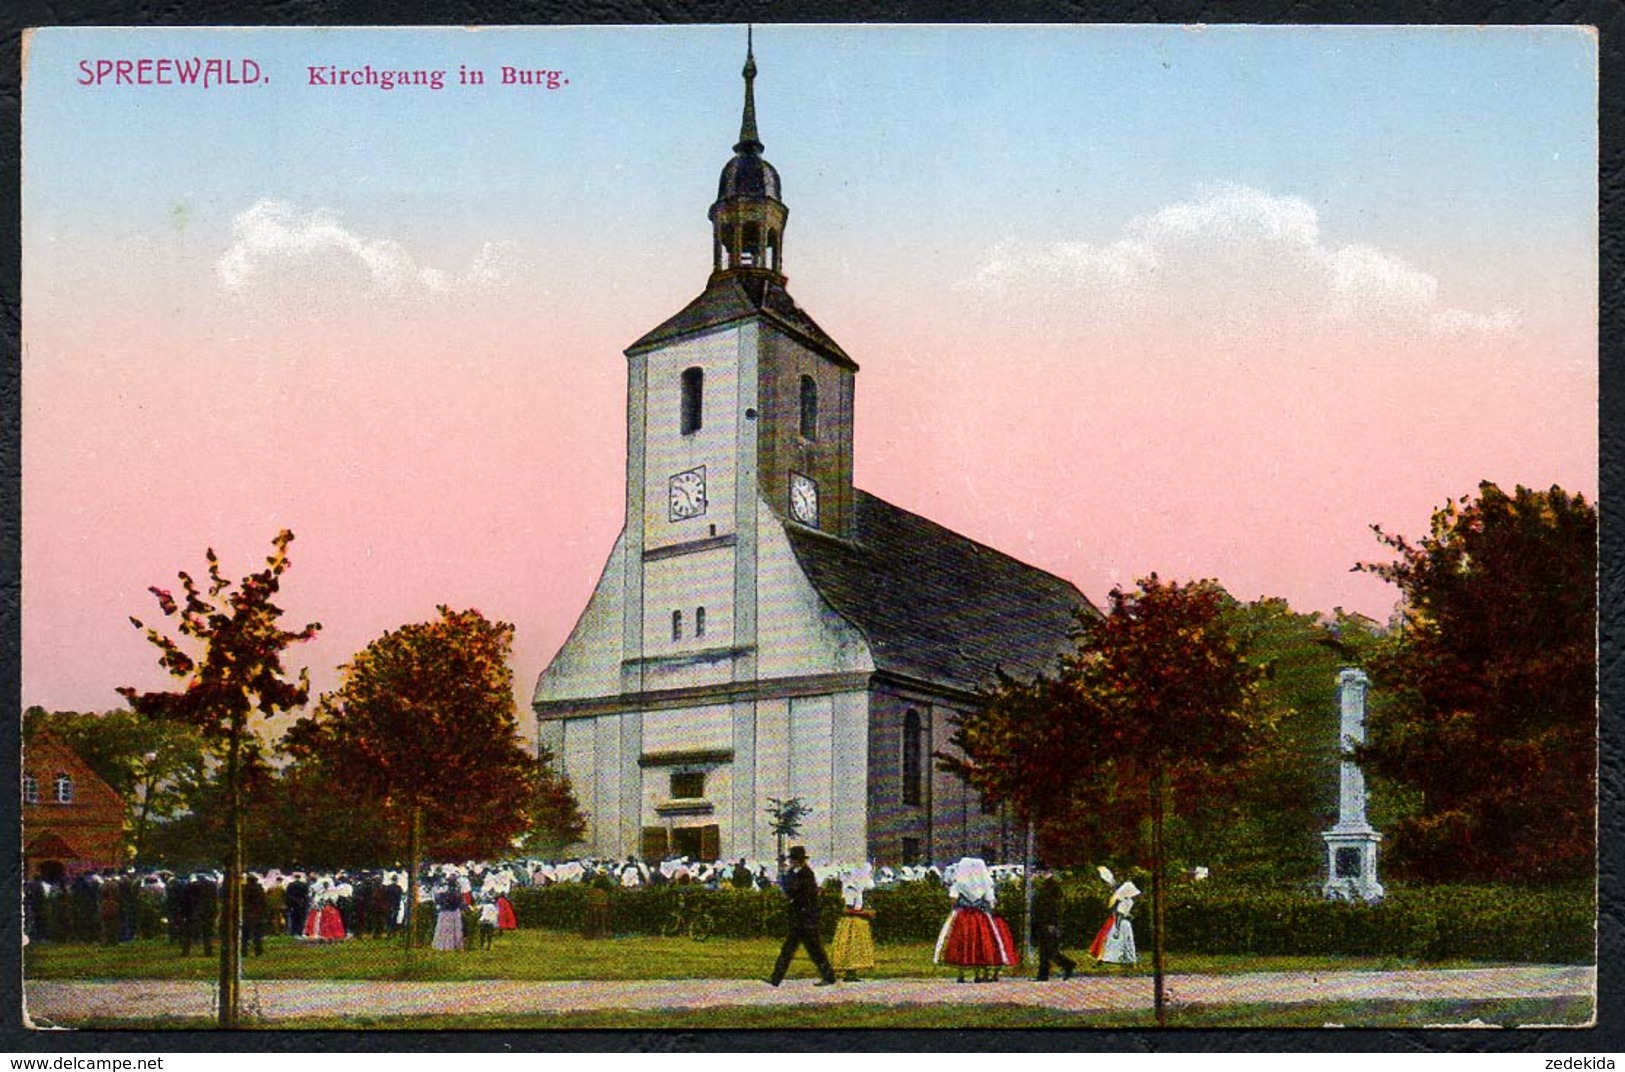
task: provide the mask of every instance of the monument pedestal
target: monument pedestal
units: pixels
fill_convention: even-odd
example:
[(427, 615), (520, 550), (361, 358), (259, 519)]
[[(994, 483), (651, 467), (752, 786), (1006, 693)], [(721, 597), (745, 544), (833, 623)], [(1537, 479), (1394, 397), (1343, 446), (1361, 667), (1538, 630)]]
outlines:
[(1328, 899), (1371, 902), (1380, 901), (1386, 894), (1377, 877), (1377, 847), (1383, 835), (1368, 827), (1363, 829), (1335, 827), (1322, 835), (1328, 850), (1327, 879), (1322, 891)]

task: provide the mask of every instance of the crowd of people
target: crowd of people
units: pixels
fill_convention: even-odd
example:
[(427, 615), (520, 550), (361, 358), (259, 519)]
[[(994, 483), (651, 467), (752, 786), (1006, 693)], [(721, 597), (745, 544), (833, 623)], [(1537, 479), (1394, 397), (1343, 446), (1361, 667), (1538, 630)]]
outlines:
[[(783, 873), (773, 878), (768, 864), (746, 860), (705, 862), (680, 857), (659, 861), (586, 859), (426, 865), (419, 874), (417, 899), (434, 920), (431, 948), (443, 951), (491, 947), (498, 935), (519, 927), (510, 894), (514, 889), (568, 883), (635, 888), (674, 884), (708, 888), (781, 889), (789, 901), (789, 930), (768, 982), (779, 986), (798, 948), (805, 949), (819, 972), (822, 986), (874, 969), (873, 911), (864, 906), (866, 891), (911, 882), (929, 881), (946, 889), (948, 911), (935, 947), (933, 962), (956, 969), (959, 981), (991, 982), (1020, 962), (1021, 948), (997, 908), (998, 879), (1021, 876), (1019, 865), (990, 865), (972, 856), (948, 866), (874, 867), (868, 863), (824, 868), (824, 877), (838, 876), (844, 906), (827, 955), (822, 946), (818, 897), (820, 881), (802, 846), (792, 846)], [(70, 880), (37, 875), (25, 885), (25, 933), (29, 941), (97, 941), (109, 945), (165, 934), (184, 957), (195, 949), (212, 956), (219, 926), (224, 876), (219, 872), (130, 871), (81, 874)], [(277, 933), (306, 942), (394, 938), (406, 924), (410, 875), (405, 870), (311, 871), (270, 868), (244, 875), (241, 942), (243, 955), (264, 953), (264, 938)], [(1138, 959), (1130, 919), (1138, 889), (1132, 882), (1116, 883), (1109, 869), (1099, 871), (1110, 890), (1105, 920), (1088, 951), (1102, 963), (1133, 964)], [(1032, 933), (1039, 952), (1036, 979), (1048, 980), (1052, 963), (1069, 979), (1077, 965), (1061, 951), (1061, 886), (1046, 875), (1036, 885)]]

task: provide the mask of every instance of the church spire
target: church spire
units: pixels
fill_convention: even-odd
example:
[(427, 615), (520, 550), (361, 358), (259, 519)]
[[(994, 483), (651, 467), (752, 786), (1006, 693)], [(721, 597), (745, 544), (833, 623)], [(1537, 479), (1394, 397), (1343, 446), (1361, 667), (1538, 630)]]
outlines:
[(719, 183), (717, 199), (709, 211), (713, 226), (713, 278), (742, 275), (771, 277), (783, 285), (783, 231), (788, 212), (781, 199), (780, 179), (776, 170), (761, 155), (763, 147), (758, 134), (753, 83), (757, 75), (752, 28), (747, 30), (747, 55), (743, 73), (745, 88), (739, 140), (733, 147), (734, 155), (724, 168)]
[(759, 154), (763, 148), (758, 135), (755, 111), (754, 92), (754, 82), (757, 72), (753, 51), (753, 27), (747, 27), (747, 60), (742, 72), (745, 83), (744, 105), (739, 142), (733, 148), (736, 153)]

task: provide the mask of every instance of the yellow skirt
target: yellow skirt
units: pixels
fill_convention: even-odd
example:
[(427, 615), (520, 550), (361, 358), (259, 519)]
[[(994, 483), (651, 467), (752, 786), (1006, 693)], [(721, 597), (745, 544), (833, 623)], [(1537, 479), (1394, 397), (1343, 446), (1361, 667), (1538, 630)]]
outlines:
[(837, 972), (871, 969), (875, 966), (875, 953), (871, 927), (868, 919), (858, 915), (843, 915), (838, 922), (830, 951), (832, 965)]

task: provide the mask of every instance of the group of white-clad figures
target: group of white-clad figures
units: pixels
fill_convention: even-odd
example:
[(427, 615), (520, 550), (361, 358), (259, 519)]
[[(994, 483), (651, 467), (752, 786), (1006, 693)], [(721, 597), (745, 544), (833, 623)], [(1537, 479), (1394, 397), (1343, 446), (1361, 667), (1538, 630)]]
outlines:
[[(996, 980), (1003, 969), (1020, 965), (1021, 950), (1004, 918), (997, 911), (997, 886), (988, 865), (980, 858), (964, 857), (944, 872), (951, 908), (936, 941), (933, 962), (958, 969), (958, 982), (965, 982), (967, 969), (976, 983)], [(872, 867), (867, 864), (841, 872), (844, 912), (837, 925), (828, 957), (833, 971), (848, 980), (856, 980), (858, 972), (875, 967), (875, 953), (871, 925), (874, 913), (864, 908), (864, 893), (875, 887)], [(1106, 919), (1089, 946), (1089, 954), (1101, 963), (1130, 965), (1138, 961), (1131, 916), (1139, 888), (1131, 881), (1117, 883), (1111, 871), (1102, 866), (1097, 871), (1111, 890)], [(1060, 927), (1061, 888), (1051, 875), (1040, 880), (1034, 902), (1032, 930), (1040, 959), (1036, 979), (1048, 980), (1051, 963), (1058, 964), (1069, 979), (1076, 964), (1061, 952)], [(783, 977), (781, 965), (770, 982)]]

